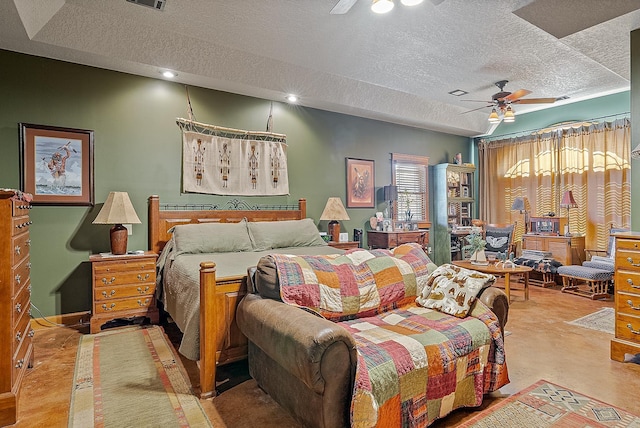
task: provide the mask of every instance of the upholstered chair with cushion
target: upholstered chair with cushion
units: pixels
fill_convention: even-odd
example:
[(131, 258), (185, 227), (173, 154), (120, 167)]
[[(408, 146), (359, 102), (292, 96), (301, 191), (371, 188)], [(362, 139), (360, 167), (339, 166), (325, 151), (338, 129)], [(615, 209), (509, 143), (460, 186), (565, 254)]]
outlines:
[(515, 252), (515, 246), (513, 243), (513, 237), (515, 225), (513, 224), (487, 224), (484, 231), (485, 235), (486, 245), (485, 255), (490, 256), (497, 256), (498, 253), (504, 253), (508, 257), (510, 253)]

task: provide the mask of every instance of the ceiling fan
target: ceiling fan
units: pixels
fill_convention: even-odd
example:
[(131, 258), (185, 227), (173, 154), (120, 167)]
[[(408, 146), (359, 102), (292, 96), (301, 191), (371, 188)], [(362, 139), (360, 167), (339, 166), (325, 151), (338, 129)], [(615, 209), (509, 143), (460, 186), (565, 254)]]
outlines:
[[(330, 11), (330, 14), (346, 14), (350, 10), (357, 0), (339, 0)], [(445, 0), (429, 0), (436, 6)]]
[(461, 101), (482, 102), (488, 104), (486, 105), (463, 113), (467, 113), (485, 108), (492, 107), (493, 110), (489, 118), (490, 122), (495, 123), (500, 122), (498, 111), (502, 113), (506, 121), (513, 121), (514, 114), (511, 105), (514, 104), (540, 104), (555, 103), (556, 101), (568, 98), (569, 97), (531, 98), (523, 98), (532, 92), (525, 89), (520, 89), (512, 93), (504, 90), (504, 88), (508, 82), (507, 80), (502, 80), (494, 83), (501, 90), (493, 95), (490, 101), (478, 100), (463, 100)]

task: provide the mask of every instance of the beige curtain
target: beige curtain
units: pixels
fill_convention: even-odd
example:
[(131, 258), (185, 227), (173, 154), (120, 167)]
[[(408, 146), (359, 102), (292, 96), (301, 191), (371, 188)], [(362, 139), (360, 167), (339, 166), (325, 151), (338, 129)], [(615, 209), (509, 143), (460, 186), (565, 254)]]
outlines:
[(558, 129), (546, 132), (538, 132), (522, 137), (479, 142), (479, 217), (487, 223), (516, 223), (515, 241), (519, 241), (524, 230), (524, 215), (510, 209), (515, 197), (522, 196), (529, 200), (529, 216), (542, 216), (550, 212), (566, 217), (566, 209), (558, 207), (564, 190), (572, 190), (578, 206), (570, 211), (570, 232), (586, 234), (586, 248), (606, 249), (608, 241), (608, 230), (612, 225), (616, 227), (630, 227), (630, 122), (628, 118), (574, 128)]

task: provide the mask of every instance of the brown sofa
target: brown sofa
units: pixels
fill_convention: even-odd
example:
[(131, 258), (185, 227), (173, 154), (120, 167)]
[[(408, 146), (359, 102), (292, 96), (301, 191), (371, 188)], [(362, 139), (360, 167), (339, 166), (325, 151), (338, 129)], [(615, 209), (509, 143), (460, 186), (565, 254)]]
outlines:
[[(287, 305), (280, 300), (278, 279), (275, 268), (268, 258), (263, 258), (257, 267), (249, 270), (249, 287), (254, 290), (244, 298), (237, 308), (237, 324), (249, 340), (248, 358), (250, 374), (257, 381), (258, 385), (305, 427), (346, 427), (350, 425), (350, 406), (358, 356), (354, 339), (347, 330), (340, 325), (294, 306)], [(487, 287), (478, 297), (496, 314), (503, 332), (508, 316), (508, 300), (502, 291), (494, 287)]]

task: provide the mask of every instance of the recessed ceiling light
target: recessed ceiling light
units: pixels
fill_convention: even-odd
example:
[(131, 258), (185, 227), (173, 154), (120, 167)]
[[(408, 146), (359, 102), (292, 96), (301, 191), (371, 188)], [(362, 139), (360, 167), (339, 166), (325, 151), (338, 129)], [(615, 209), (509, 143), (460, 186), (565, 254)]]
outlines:
[(173, 78), (177, 77), (177, 73), (174, 72), (169, 70), (160, 71), (162, 72), (160, 73), (166, 78), (172, 79)]
[(449, 92), (448, 93), (455, 96), (460, 96), (468, 94), (468, 92), (460, 89), (456, 89)]
[(287, 101), (294, 103), (298, 101), (298, 97), (297, 96), (293, 94), (290, 94), (286, 96)]

